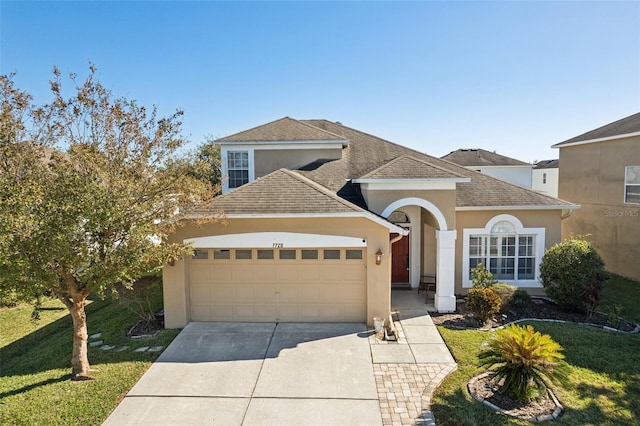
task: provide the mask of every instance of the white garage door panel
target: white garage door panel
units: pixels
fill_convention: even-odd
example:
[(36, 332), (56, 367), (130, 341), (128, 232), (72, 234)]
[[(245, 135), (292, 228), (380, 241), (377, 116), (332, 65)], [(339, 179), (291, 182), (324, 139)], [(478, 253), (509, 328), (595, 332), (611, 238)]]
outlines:
[(344, 249), (342, 253), (342, 260), (323, 260), (320, 255), (318, 260), (300, 260), (300, 250), (296, 260), (278, 260), (277, 251), (274, 259), (256, 259), (254, 250), (252, 260), (222, 260), (214, 258), (189, 260), (189, 293), (191, 321), (244, 321), (269, 322), (273, 321), (292, 322), (304, 321), (315, 322), (366, 321), (366, 274), (364, 260), (344, 260)]

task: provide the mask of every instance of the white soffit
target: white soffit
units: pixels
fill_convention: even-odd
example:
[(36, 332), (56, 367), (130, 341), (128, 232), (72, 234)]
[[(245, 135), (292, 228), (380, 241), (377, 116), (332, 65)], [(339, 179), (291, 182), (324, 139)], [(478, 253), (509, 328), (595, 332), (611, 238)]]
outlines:
[(183, 240), (185, 244), (192, 244), (194, 248), (314, 248), (337, 247), (366, 247), (366, 239), (364, 238), (330, 235), (295, 233), (283, 232), (260, 232), (256, 233), (232, 234), (223, 235), (208, 236)]

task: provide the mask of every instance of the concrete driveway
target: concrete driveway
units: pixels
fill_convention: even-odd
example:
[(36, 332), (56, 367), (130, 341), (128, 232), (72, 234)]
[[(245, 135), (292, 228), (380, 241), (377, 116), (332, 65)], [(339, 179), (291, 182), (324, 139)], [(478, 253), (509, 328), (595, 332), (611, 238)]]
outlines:
[(176, 338), (127, 395), (103, 425), (173, 425), (178, 424), (201, 425), (381, 425), (382, 421), (367, 330), (364, 324), (276, 323), (190, 323)]

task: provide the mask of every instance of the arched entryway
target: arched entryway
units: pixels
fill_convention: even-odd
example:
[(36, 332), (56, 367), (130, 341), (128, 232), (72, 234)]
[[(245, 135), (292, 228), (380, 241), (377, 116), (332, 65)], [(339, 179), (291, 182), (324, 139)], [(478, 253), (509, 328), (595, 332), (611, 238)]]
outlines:
[(422, 275), (436, 275), (436, 292), (434, 303), (437, 310), (442, 312), (455, 310), (454, 281), (456, 231), (448, 229), (448, 225), (444, 215), (437, 206), (427, 200), (412, 197), (395, 201), (387, 206), (382, 212), (382, 216), (395, 223), (410, 230), (409, 236), (398, 239), (392, 246), (392, 282), (407, 280), (413, 289), (417, 289)]

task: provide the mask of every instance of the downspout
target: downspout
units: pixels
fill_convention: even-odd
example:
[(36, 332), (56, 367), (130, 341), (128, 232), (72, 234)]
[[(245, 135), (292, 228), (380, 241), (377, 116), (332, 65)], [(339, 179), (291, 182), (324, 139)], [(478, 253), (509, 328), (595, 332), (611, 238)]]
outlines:
[[(388, 324), (388, 330), (392, 331), (389, 333), (385, 327), (385, 340), (398, 341), (398, 335), (392, 316), (391, 311), (387, 320)], [(409, 230), (403, 228), (405, 232), (403, 233), (398, 233), (398, 235), (390, 240), (389, 247), (396, 242), (400, 241), (404, 237), (409, 234)]]

